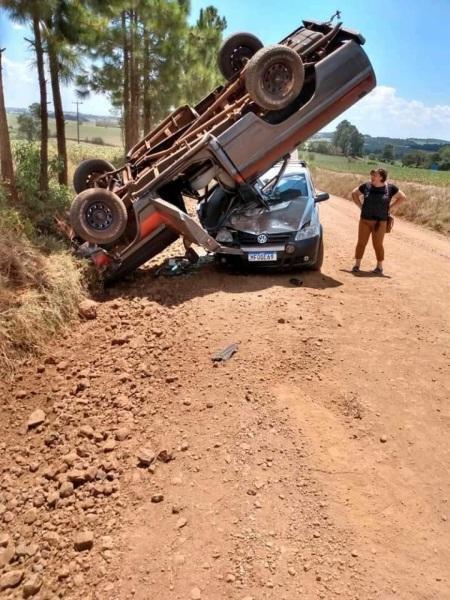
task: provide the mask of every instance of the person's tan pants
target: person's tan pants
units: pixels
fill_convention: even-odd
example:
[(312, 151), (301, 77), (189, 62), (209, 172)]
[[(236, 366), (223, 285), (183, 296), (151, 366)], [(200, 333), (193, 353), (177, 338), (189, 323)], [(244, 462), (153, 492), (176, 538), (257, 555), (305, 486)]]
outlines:
[(370, 236), (372, 236), (372, 241), (378, 263), (384, 261), (384, 252), (383, 241), (386, 230), (387, 221), (378, 221), (361, 219), (359, 223), (358, 240), (355, 252), (355, 259), (362, 259), (367, 244)]

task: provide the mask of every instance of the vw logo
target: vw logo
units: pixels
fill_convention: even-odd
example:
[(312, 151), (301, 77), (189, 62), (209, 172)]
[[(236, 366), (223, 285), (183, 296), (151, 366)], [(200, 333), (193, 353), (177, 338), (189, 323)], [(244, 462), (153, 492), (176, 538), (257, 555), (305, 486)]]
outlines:
[(257, 236), (257, 241), (259, 244), (263, 244), (267, 243), (268, 239), (268, 236), (265, 234), (261, 234)]

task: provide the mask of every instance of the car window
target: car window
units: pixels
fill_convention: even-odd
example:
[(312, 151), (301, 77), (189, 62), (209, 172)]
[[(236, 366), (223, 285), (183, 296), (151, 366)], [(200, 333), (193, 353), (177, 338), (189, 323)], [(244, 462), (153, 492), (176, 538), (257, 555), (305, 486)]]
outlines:
[(297, 174), (291, 174), (283, 176), (270, 195), (276, 199), (283, 199), (290, 200), (298, 198), (304, 198), (309, 196), (307, 181), (305, 174), (301, 173)]

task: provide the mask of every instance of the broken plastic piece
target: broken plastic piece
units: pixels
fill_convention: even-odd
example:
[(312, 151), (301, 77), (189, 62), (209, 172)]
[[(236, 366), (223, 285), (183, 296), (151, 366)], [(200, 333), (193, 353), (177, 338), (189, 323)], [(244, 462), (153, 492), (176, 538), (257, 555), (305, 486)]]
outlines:
[(237, 352), (239, 344), (237, 343), (233, 343), (227, 347), (223, 350), (215, 354), (212, 358), (213, 362), (222, 362), (228, 360)]

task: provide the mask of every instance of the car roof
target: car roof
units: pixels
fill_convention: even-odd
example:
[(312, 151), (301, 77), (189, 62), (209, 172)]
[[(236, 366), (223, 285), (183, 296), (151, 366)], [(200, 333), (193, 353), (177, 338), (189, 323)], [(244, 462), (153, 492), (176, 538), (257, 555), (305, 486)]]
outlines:
[[(285, 170), (283, 174), (283, 178), (287, 175), (304, 174), (309, 174), (309, 170), (307, 166), (305, 161), (298, 160), (290, 160), (287, 165)], [(282, 161), (273, 166), (267, 171), (262, 175), (260, 176), (260, 180), (266, 181), (270, 179), (276, 175), (279, 171), (282, 165)]]

